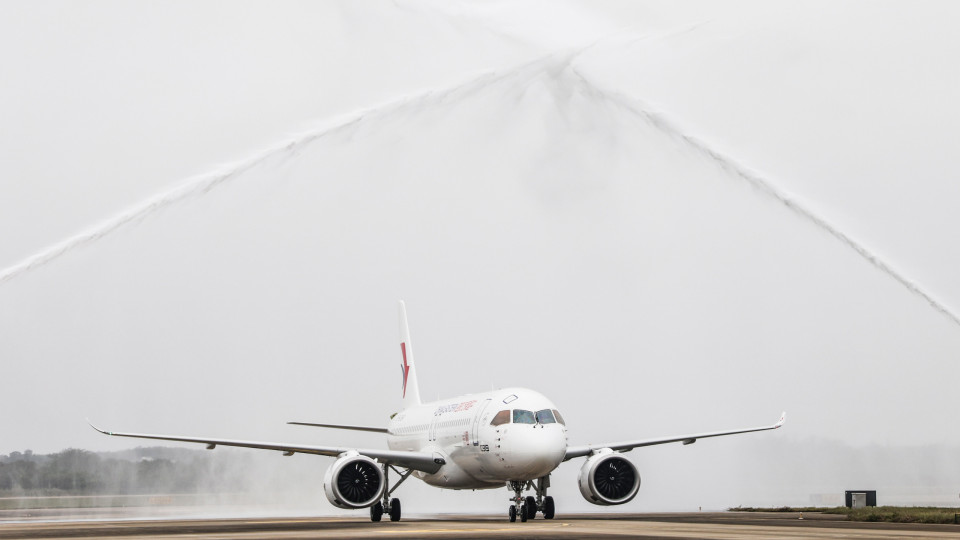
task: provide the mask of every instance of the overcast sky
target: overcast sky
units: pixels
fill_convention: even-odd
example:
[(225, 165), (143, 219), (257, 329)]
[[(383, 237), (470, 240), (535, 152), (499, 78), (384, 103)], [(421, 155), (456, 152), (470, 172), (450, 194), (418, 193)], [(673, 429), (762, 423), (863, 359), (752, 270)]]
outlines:
[[(768, 424), (787, 409), (788, 425), (781, 431), (631, 453), (645, 478), (646, 508), (690, 505), (693, 489), (721, 507), (763, 482), (752, 467), (774, 451), (793, 464), (817, 450), (821, 483), (780, 485), (770, 492), (792, 503), (834, 486), (826, 476), (873, 447), (878, 471), (898, 467), (897, 448), (924, 447), (938, 457), (960, 443), (955, 425), (960, 345), (960, 242), (959, 72), (960, 40), (954, 28), (960, 9), (950, 2), (698, 3), (659, 2), (5, 2), (0, 5), (0, 231), (1, 452), (130, 447), (89, 430), (85, 416), (111, 429), (311, 443), (382, 444), (366, 436), (286, 427), (289, 420), (383, 425), (398, 406), (396, 299), (406, 299), (425, 399), (516, 385), (535, 388), (553, 399), (569, 422), (571, 444)], [(879, 480), (865, 469), (855, 480), (910, 491), (931, 483), (904, 471)], [(956, 467), (947, 467), (937, 483), (959, 485)], [(559, 474), (571, 484), (578, 465), (565, 464)]]

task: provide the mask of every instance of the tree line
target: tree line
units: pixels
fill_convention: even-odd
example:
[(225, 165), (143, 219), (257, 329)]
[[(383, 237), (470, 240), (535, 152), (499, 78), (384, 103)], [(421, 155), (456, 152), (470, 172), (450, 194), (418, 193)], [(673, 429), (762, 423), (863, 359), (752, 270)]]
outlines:
[(47, 455), (37, 455), (29, 450), (0, 456), (0, 496), (131, 494), (238, 492), (247, 491), (246, 476), (241, 472), (247, 468), (249, 456), (223, 451), (215, 456), (203, 450), (157, 447), (141, 448), (126, 451), (98, 453), (79, 449), (70, 449)]

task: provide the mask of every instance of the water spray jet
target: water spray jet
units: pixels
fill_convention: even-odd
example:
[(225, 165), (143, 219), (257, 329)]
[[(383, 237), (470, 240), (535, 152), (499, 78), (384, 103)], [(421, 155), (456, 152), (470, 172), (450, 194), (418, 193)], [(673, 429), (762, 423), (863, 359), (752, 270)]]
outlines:
[(908, 291), (924, 300), (937, 311), (960, 327), (960, 318), (944, 304), (882, 259), (863, 244), (842, 231), (825, 219), (804, 206), (790, 195), (776, 187), (771, 181), (745, 167), (732, 158), (714, 149), (703, 141), (685, 132), (662, 112), (656, 110), (637, 98), (625, 96), (617, 92), (605, 89), (595, 84), (573, 67), (572, 72), (576, 75), (584, 91), (592, 94), (638, 117), (667, 135), (680, 141), (699, 154), (709, 159), (727, 173), (744, 181), (760, 193), (782, 204), (796, 215), (832, 236), (854, 251), (873, 266), (905, 287)]

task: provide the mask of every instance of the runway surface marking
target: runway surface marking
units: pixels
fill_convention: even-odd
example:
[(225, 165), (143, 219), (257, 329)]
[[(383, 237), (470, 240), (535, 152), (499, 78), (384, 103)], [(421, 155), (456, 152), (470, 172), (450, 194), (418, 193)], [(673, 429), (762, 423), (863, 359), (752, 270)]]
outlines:
[(426, 528), (418, 529), (402, 529), (375, 531), (378, 534), (390, 535), (405, 534), (426, 534), (449, 533), (498, 533), (506, 531), (512, 532), (525, 531), (542, 531), (546, 529), (554, 529), (566, 527), (570, 527), (570, 523), (541, 523), (535, 524), (505, 525), (499, 528), (495, 526), (481, 528), (472, 523), (473, 527)]

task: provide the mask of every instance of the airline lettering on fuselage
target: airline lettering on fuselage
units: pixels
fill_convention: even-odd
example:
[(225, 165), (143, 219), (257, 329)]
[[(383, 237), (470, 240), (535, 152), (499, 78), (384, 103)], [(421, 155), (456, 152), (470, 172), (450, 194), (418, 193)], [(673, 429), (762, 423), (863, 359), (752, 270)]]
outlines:
[(435, 410), (434, 414), (435, 416), (453, 412), (460, 412), (468, 410), (474, 406), (477, 402), (477, 399), (469, 401), (445, 405), (439, 407)]

